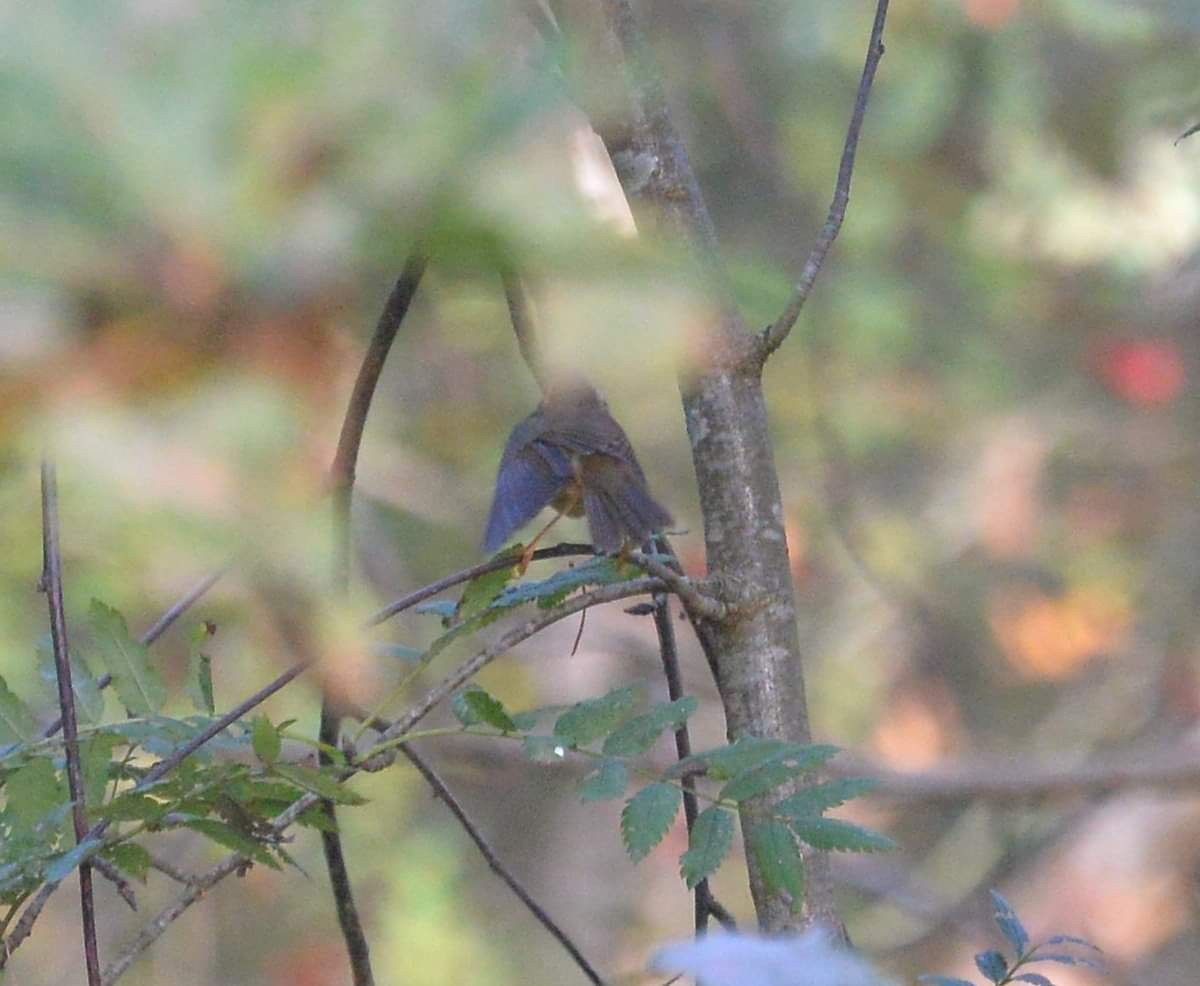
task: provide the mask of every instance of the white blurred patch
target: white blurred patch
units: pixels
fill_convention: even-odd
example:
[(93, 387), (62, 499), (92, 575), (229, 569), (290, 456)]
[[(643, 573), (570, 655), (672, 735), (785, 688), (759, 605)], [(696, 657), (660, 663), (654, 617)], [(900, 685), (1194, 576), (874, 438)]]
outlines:
[(830, 935), (822, 929), (811, 929), (798, 936), (771, 938), (738, 934), (716, 934), (662, 948), (649, 960), (648, 969), (652, 973), (690, 975), (702, 986), (892, 986), (892, 981), (879, 975), (868, 962), (849, 950), (836, 946)]
[(571, 146), (571, 159), (575, 180), (579, 191), (592, 207), (598, 219), (622, 236), (633, 238), (638, 233), (626, 199), (600, 138), (588, 127), (577, 127), (572, 135)]

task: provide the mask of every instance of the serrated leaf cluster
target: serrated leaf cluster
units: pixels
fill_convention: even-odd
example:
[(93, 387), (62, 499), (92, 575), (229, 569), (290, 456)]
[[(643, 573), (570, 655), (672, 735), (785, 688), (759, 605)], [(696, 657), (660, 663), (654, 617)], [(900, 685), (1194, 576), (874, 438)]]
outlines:
[[(202, 624), (191, 636), (190, 674), (185, 688), (197, 712), (186, 716), (166, 716), (167, 689), (146, 647), (130, 635), (123, 614), (101, 602), (93, 600), (72, 666), (88, 824), (108, 822), (103, 838), (75, 845), (61, 737), (41, 738), (29, 705), (0, 678), (0, 904), (17, 905), (45, 881), (62, 879), (87, 856), (97, 853), (132, 879), (145, 880), (151, 857), (146, 845), (160, 833), (184, 828), (275, 869), (290, 861), (269, 822), (303, 795), (314, 793), (341, 804), (359, 804), (364, 800), (340, 782), (335, 769), (288, 761), (282, 745), (288, 723), (273, 723), (262, 714), (228, 728), (191, 755), (168, 775), (149, 785), (144, 780), (153, 765), (196, 737), (216, 720), (211, 664), (202, 650), (213, 630)], [(103, 722), (105, 703), (91, 663), (110, 673), (117, 699), (127, 718)], [(50, 690), (55, 687), (55, 673), (47, 645), (38, 645), (42, 676)], [(312, 810), (297, 819), (300, 825), (327, 827), (325, 814)], [(239, 760), (216, 760), (212, 754), (221, 750), (238, 750)]]
[[(1028, 966), (1038, 963), (1050, 963), (1072, 966), (1082, 966), (1103, 972), (1100, 949), (1084, 938), (1070, 935), (1055, 935), (1038, 944), (1031, 945), (1030, 936), (1012, 906), (999, 892), (992, 890), (990, 895), (993, 906), (993, 919), (1012, 952), (1011, 958), (999, 949), (987, 949), (974, 955), (976, 968), (986, 981), (998, 986), (1016, 983), (1027, 983), (1033, 986), (1054, 986), (1053, 981), (1044, 973), (1030, 970)], [(920, 976), (918, 981), (935, 986), (977, 986), (968, 979), (933, 974)]]
[[(687, 758), (660, 772), (627, 797), (632, 776), (645, 774), (634, 761), (645, 756), (664, 735), (682, 727), (698, 706), (691, 696), (642, 708), (637, 687), (628, 685), (558, 710), (510, 711), (496, 698), (474, 684), (456, 694), (451, 705), (463, 727), (477, 732), (484, 727), (520, 736), (527, 756), (538, 763), (560, 762), (570, 750), (594, 760), (595, 765), (580, 781), (580, 799), (587, 803), (627, 796), (621, 815), (621, 838), (631, 859), (638, 862), (662, 842), (678, 815), (685, 778), (711, 788), (679, 861), (681, 875), (690, 889), (718, 869), (732, 847), (738, 806), (751, 800), (770, 820), (757, 828), (750, 847), (769, 885), (789, 893), (798, 905), (802, 901), (805, 878), (801, 844), (830, 851), (875, 852), (893, 848), (888, 838), (842, 819), (827, 817), (824, 813), (870, 791), (874, 783), (859, 777), (816, 782), (810, 778), (838, 752), (837, 747), (749, 737)], [(553, 716), (548, 733), (543, 728)]]

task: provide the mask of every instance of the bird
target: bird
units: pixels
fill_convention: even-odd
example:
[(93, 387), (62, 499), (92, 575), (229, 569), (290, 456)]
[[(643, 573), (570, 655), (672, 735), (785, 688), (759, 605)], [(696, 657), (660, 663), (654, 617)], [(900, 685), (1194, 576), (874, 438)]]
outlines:
[(484, 550), (490, 555), (548, 505), (557, 513), (522, 552), (522, 565), (527, 568), (537, 542), (562, 515), (587, 517), (593, 547), (598, 554), (614, 555), (643, 543), (672, 524), (671, 514), (650, 494), (646, 477), (624, 430), (611, 415), (606, 403), (590, 384), (575, 376), (550, 384), (538, 408), (514, 427), (502, 453), (484, 536)]

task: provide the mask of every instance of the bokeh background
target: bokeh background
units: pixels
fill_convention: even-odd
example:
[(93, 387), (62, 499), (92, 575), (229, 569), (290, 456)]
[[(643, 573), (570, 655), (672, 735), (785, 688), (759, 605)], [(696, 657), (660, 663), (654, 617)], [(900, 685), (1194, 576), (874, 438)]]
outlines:
[[(218, 702), (228, 707), (291, 660), (263, 584), (300, 601), (327, 675), (369, 697), (403, 671), (358, 641), (354, 619), (407, 590), (474, 561), (503, 438), (537, 396), (516, 352), (492, 261), (502, 253), (528, 275), (550, 354), (593, 375), (635, 441), (655, 489), (687, 530), (677, 541), (690, 571), (702, 571), (701, 525), (673, 372), (703, 320), (702, 294), (673, 260), (639, 246), (598, 146), (561, 87), (520, 4), (176, 0), (8, 2), (0, 21), (0, 674), (48, 719), (55, 713), (35, 655), (46, 612), (35, 585), (40, 565), (37, 459), (47, 445), (59, 458), (69, 615), (80, 624), (91, 596), (121, 608), (137, 632), (203, 575), (233, 556), (239, 564), (153, 652), (181, 694), (190, 627), (212, 619)], [(1144, 760), (1188, 748), (1196, 731), (1199, 581), (1200, 138), (1173, 143), (1200, 115), (1200, 8), (1188, 0), (903, 0), (894, 4), (845, 228), (796, 331), (766, 372), (817, 734), (895, 769), (924, 770), (952, 759), (1003, 753), (1017, 769), (1133, 750)], [(868, 799), (850, 814), (893, 835), (898, 854), (837, 862), (852, 937), (897, 974), (970, 973), (970, 951), (992, 944), (980, 888), (1002, 888), (1036, 933), (1083, 933), (1107, 949), (1113, 983), (1191, 984), (1199, 958), (1200, 797), (1183, 789), (1055, 799), (930, 803)], [(824, 216), (872, 13), (868, 0), (691, 1), (641, 5), (750, 324), (766, 325), (776, 314)], [(573, 982), (578, 972), (499, 883), (413, 773), (398, 769), (354, 782), (373, 803), (342, 815), (382, 982)], [(681, 828), (636, 869), (622, 857), (615, 805), (580, 806), (572, 787), (586, 765), (531, 765), (506, 745), (446, 740), (425, 747), (516, 871), (608, 974), (635, 974), (653, 945), (688, 934), (691, 907), (676, 874)], [(124, 978), (129, 984), (339, 984), (347, 979), (316, 838), (303, 833), (291, 850), (310, 875), (253, 870), (213, 891)], [(362, 450), (355, 520), (359, 577), (348, 605), (332, 601), (325, 474), (361, 348), (415, 235), (432, 225), (436, 256), (386, 369)], [(568, 656), (577, 626), (562, 625), (490, 669), (483, 682), (515, 707), (584, 698), (635, 680), (659, 692), (651, 627), (617, 608), (591, 614), (577, 654)], [(62, 891), (7, 973), (14, 986), (79, 982), (76, 900)], [(127, 941), (171, 891), (153, 880), (134, 915), (101, 884), (100, 920), (105, 954)], [(714, 691), (690, 639), (684, 646), (700, 745), (723, 737)], [(315, 734), (316, 689), (301, 681), (268, 708)], [(719, 896), (749, 922), (743, 871), (733, 858), (716, 879)], [(437, 629), (414, 615), (379, 636), (419, 646)], [(200, 867), (212, 850), (182, 839), (171, 854)]]

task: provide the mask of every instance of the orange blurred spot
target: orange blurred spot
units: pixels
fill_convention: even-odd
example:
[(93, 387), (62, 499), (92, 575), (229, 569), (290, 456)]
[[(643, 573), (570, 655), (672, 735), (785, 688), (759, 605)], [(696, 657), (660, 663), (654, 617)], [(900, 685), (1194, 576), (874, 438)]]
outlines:
[(1006, 657), (1013, 666), (1029, 677), (1057, 679), (1069, 676), (1094, 657), (1114, 649), (1120, 642), (1129, 627), (1130, 613), (1127, 600), (1115, 593), (1093, 588), (1072, 590), (1059, 598), (1024, 590), (998, 592), (989, 603), (989, 624)]
[(952, 698), (938, 681), (924, 681), (916, 688), (901, 694), (892, 701), (886, 714), (875, 730), (872, 742), (880, 757), (890, 765), (902, 769), (917, 769), (930, 766), (944, 757), (954, 745), (953, 738), (958, 728), (958, 714)]
[(967, 18), (973, 23), (983, 28), (992, 30), (1000, 28), (1017, 14), (1021, 5), (1021, 0), (964, 0), (964, 8)]

